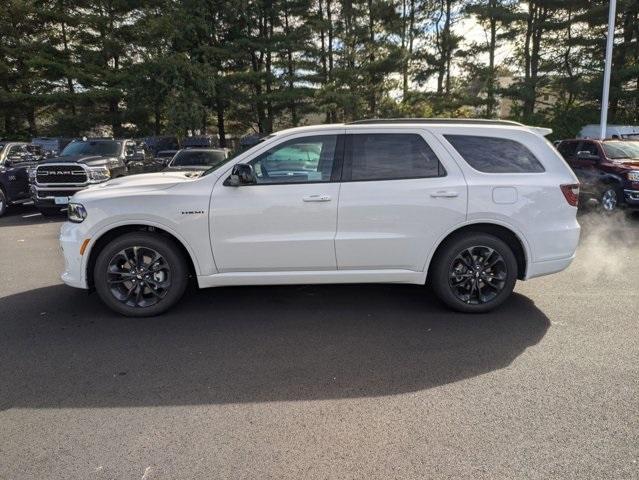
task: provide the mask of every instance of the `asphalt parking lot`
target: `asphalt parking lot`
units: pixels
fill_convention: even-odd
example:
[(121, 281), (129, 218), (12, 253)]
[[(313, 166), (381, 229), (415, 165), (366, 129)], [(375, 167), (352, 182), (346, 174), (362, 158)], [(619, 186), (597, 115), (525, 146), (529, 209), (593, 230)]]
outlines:
[(158, 319), (127, 319), (113, 314), (93, 295), (61, 285), (58, 274), (63, 265), (56, 238), (61, 222), (44, 219), (25, 206), (0, 219), (0, 479), (114, 479), (267, 478), (378, 479), (402, 478), (543, 479), (639, 479), (639, 216), (600, 217), (594, 211), (581, 217), (584, 228), (577, 261), (562, 274), (520, 283), (512, 300), (491, 315), (467, 316), (447, 311), (423, 288), (395, 285), (251, 287), (190, 291), (179, 306)]

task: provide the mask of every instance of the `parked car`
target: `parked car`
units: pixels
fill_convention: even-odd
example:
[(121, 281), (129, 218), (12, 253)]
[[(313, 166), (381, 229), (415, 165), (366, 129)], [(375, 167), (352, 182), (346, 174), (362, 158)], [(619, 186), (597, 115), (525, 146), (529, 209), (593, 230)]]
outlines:
[(23, 203), (27, 202), (31, 200), (30, 195), (28, 171), (29, 167), (34, 166), (40, 158), (40, 153), (37, 149), (25, 142), (0, 142), (0, 217), (5, 213), (9, 205)]
[(165, 165), (161, 160), (156, 159), (146, 144), (141, 141), (136, 141), (132, 144), (129, 142), (126, 147), (125, 158), (128, 174), (150, 173), (159, 171), (163, 169)]
[(201, 148), (194, 149), (184, 149), (177, 152), (167, 165), (166, 171), (204, 171), (216, 166), (226, 161), (229, 155), (228, 149), (219, 149), (209, 148), (205, 149)]
[(59, 153), (73, 140), (69, 138), (55, 137), (38, 137), (31, 140), (31, 144), (39, 146), (42, 149), (44, 156), (55, 156), (59, 154)]
[(115, 311), (132, 316), (157, 315), (177, 303), (192, 275), (200, 287), (324, 283), (398, 283), (421, 284), (428, 280), (438, 297), (451, 308), (465, 312), (486, 312), (498, 306), (510, 295), (517, 279), (523, 280), (564, 270), (574, 258), (580, 231), (576, 218), (579, 189), (576, 177), (557, 152), (535, 128), (504, 121), (384, 120), (296, 128), (279, 132), (245, 152), (194, 177), (185, 172), (166, 172), (118, 179), (74, 195), (59, 237), (67, 264), (61, 279), (72, 287), (95, 289), (102, 300)]
[(181, 144), (182, 148), (212, 148), (217, 146), (217, 137), (210, 135), (201, 135), (199, 136), (192, 136), (183, 138)]
[(158, 152), (155, 156), (155, 160), (160, 163), (164, 166), (168, 165), (168, 164), (175, 155), (179, 150), (163, 150)]
[(69, 198), (77, 192), (91, 185), (127, 175), (127, 163), (135, 157), (135, 141), (107, 139), (100, 138), (79, 140), (70, 142), (59, 155), (42, 161), (32, 171), (32, 195), (36, 208), (44, 215), (50, 215), (57, 214), (66, 207)]
[(580, 194), (584, 200), (596, 199), (604, 212), (612, 212), (623, 206), (635, 208), (639, 207), (639, 141), (610, 139), (604, 140), (576, 139), (562, 141), (557, 148), (576, 174), (581, 184)]
[(170, 150), (174, 150), (176, 151), (180, 149), (180, 145), (177, 137), (173, 136), (148, 136), (150, 137), (145, 137), (142, 141), (146, 144), (149, 150), (150, 150), (154, 157), (157, 157), (158, 152), (163, 151)]

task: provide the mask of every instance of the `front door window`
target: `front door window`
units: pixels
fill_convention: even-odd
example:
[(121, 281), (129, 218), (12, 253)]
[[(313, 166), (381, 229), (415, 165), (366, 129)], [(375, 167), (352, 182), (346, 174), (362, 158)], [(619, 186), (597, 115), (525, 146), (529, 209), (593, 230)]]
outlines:
[(258, 184), (308, 183), (329, 182), (332, 176), (337, 140), (337, 136), (331, 135), (296, 138), (276, 146), (249, 162), (254, 168)]

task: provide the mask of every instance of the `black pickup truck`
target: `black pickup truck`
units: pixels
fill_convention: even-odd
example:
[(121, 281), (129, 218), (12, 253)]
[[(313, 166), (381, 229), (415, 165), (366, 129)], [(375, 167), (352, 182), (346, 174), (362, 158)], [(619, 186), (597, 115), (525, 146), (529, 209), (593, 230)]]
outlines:
[(44, 215), (55, 215), (65, 209), (69, 199), (75, 193), (91, 185), (130, 174), (158, 171), (163, 165), (155, 160), (144, 144), (134, 140), (120, 140), (109, 138), (84, 139), (72, 141), (56, 156), (47, 159), (39, 163), (32, 173), (32, 195), (36, 208)]
[(0, 142), (0, 217), (5, 213), (9, 205), (14, 204), (22, 203), (30, 201), (28, 169), (34, 166), (41, 157), (37, 148), (24, 142)]

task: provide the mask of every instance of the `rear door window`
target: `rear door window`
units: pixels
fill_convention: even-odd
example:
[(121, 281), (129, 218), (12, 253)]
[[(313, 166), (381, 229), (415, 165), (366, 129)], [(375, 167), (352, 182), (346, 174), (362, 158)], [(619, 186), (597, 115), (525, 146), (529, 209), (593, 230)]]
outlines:
[(519, 142), (510, 139), (494, 137), (463, 135), (445, 135), (446, 139), (469, 165), (480, 172), (491, 173), (539, 173), (545, 171), (543, 166), (530, 150)]
[(355, 134), (349, 135), (350, 145), (350, 177), (344, 180), (360, 181), (389, 180), (433, 177), (444, 176), (445, 173), (436, 155), (423, 138), (417, 134)]

